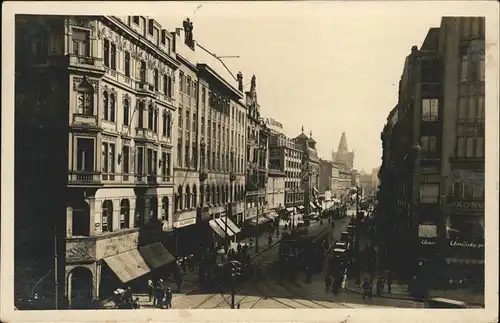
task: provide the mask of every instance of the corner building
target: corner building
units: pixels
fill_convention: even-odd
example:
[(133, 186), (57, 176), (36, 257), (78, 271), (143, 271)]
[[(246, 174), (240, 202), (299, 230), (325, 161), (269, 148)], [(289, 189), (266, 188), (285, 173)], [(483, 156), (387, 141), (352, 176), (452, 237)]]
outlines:
[[(147, 277), (172, 262), (173, 258), (162, 243), (163, 232), (172, 226), (173, 184), (172, 162), (174, 158), (172, 122), (178, 101), (175, 83), (179, 64), (171, 48), (172, 36), (154, 20), (144, 16), (125, 17), (103, 16), (17, 16), (16, 24), (16, 107), (20, 136), (16, 146), (34, 165), (41, 156), (46, 156), (30, 177), (20, 179), (18, 199), (29, 198), (30, 190), (20, 188), (28, 186), (38, 187), (40, 181), (54, 184), (51, 192), (39, 192), (40, 198), (37, 206), (28, 206), (15, 217), (28, 218), (40, 212), (54, 226), (56, 234), (59, 305), (74, 308), (86, 308), (93, 301), (110, 296), (114, 288)], [(38, 141), (36, 151), (26, 151), (30, 139)], [(46, 232), (48, 241), (53, 241), (54, 230)], [(20, 168), (19, 172), (30, 171), (28, 166)]]

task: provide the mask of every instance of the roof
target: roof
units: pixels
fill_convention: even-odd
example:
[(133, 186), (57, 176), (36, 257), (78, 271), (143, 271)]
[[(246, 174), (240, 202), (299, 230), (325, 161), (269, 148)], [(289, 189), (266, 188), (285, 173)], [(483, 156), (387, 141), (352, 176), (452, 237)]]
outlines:
[(309, 137), (302, 132), (303, 133), (299, 134), (296, 138), (295, 136), (295, 139), (305, 139), (309, 140)]
[[(203, 41), (199, 43), (195, 39), (194, 50), (185, 44), (185, 36), (183, 31), (179, 28), (177, 28), (175, 34), (175, 49), (176, 53), (196, 66), (199, 64), (205, 64), (238, 92), (238, 82), (236, 78), (237, 71), (231, 70), (227, 64), (212, 54), (213, 53), (210, 48), (203, 46)], [(239, 93), (243, 96), (242, 92)]]

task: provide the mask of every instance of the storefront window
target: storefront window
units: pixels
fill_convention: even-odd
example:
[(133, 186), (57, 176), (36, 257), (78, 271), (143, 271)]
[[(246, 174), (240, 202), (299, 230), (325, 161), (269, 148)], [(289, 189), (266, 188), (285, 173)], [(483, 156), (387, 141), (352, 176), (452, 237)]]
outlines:
[(446, 223), (446, 237), (451, 240), (478, 242), (484, 241), (484, 216), (448, 216)]

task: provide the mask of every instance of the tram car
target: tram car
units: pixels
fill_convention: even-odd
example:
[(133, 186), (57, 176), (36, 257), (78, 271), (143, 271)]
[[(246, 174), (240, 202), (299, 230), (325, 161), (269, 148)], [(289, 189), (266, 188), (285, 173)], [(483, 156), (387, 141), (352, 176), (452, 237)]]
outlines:
[(288, 263), (290, 259), (294, 259), (296, 264), (300, 264), (301, 270), (306, 266), (312, 269), (321, 269), (321, 265), (323, 261), (324, 249), (325, 244), (329, 241), (331, 232), (330, 227), (326, 224), (314, 223), (309, 226), (298, 228), (282, 238), (279, 245), (280, 255), (279, 261), (281, 265)]

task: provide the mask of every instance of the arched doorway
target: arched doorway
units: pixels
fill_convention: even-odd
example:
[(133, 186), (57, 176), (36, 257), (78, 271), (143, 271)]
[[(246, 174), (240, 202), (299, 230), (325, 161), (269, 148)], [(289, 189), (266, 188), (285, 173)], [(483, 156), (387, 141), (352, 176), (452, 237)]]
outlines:
[(69, 273), (68, 278), (68, 296), (70, 304), (70, 308), (79, 309), (90, 308), (92, 304), (93, 298), (93, 281), (92, 272), (88, 268), (82, 267), (76, 267)]
[(128, 199), (123, 199), (120, 204), (120, 228), (122, 229), (129, 228), (130, 226), (130, 204)]
[(72, 236), (89, 236), (90, 232), (90, 208), (88, 204), (84, 201), (79, 201), (81, 202), (76, 203), (70, 206), (73, 208), (72, 213)]

